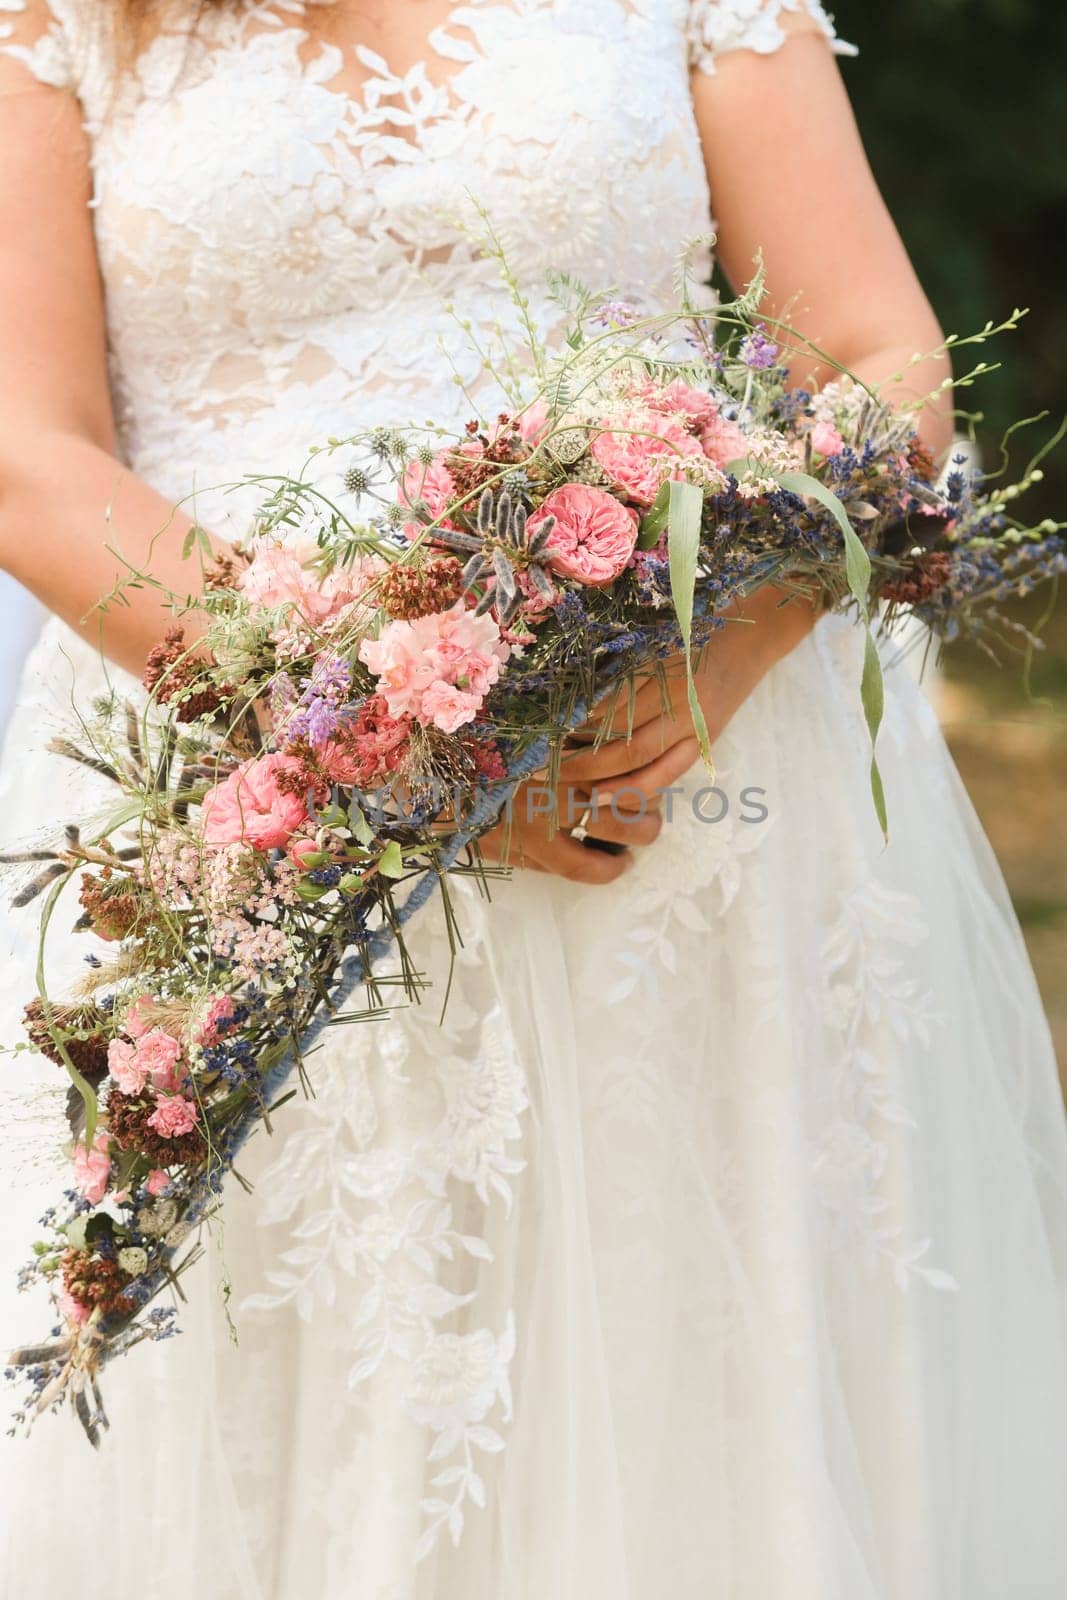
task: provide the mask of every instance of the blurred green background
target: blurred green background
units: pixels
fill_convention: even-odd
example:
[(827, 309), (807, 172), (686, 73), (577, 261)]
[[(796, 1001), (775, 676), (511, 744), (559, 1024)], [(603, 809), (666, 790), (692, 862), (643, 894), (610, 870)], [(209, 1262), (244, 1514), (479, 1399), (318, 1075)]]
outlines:
[[(844, 62), (846, 79), (875, 172), (946, 332), (966, 334), (1020, 306), (1031, 309), (1019, 330), (978, 353), (1002, 362), (1002, 370), (959, 396), (961, 405), (985, 413), (979, 436), (987, 466), (996, 462), (996, 446), (1008, 424), (1044, 410), (1050, 417), (1016, 437), (1011, 458), (1018, 474), (1067, 412), (1067, 311), (1062, 240), (1067, 236), (1067, 11), (1062, 0), (898, 0), (875, 6), (868, 0), (836, 0), (837, 31), (861, 50), (857, 60)], [(1018, 656), (1006, 655), (1000, 668), (973, 647), (953, 647), (943, 659), (944, 685), (934, 693), (953, 752), (1005, 872), (1038, 975), (1067, 1083), (1067, 733), (1067, 591), (1066, 584), (1043, 631), (1045, 647), (1034, 660), (1028, 699)], [(1048, 515), (1067, 520), (1067, 444), (1043, 464), (1047, 476), (1020, 507), (1031, 521)], [(1045, 610), (1049, 591), (1017, 615), (1032, 622)]]

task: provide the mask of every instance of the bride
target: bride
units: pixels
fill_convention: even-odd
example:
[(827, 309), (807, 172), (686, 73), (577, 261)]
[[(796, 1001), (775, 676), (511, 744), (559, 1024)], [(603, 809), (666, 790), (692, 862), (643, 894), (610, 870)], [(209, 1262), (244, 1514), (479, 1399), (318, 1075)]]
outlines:
[[(48, 1416), (0, 1447), (3, 1594), (151, 1600), (588, 1600), (1059, 1600), (1067, 1590), (1067, 1142), (1048, 1033), (1004, 886), (922, 693), (884, 645), (889, 700), (880, 746), (892, 832), (885, 848), (871, 812), (854, 624), (772, 602), (716, 635), (700, 676), (723, 797), (700, 816), (687, 801), (701, 784), (689, 723), (642, 702), (636, 731), (572, 765), (582, 792), (625, 775), (679, 795), (643, 821), (602, 819), (622, 853), (591, 850), (516, 807), (522, 867), (492, 898), (456, 889), (464, 946), (442, 1021), (438, 1001), (331, 1035), (311, 1063), (315, 1097), (294, 1101), (247, 1153), (253, 1199), (236, 1189), (196, 1268), (178, 1339), (141, 1348), (105, 1374), (112, 1429), (95, 1457), (69, 1418)], [(127, 563), (189, 590), (181, 549), (192, 515), (220, 541), (242, 533), (253, 501), (218, 488), (247, 474), (299, 471), (309, 446), (363, 425), (500, 409), (476, 349), (512, 316), (496, 260), (470, 242), (478, 213), (491, 217), (538, 324), (551, 332), (550, 268), (648, 305), (671, 303), (674, 262), (715, 213), (722, 268), (739, 285), (762, 250), (774, 312), (868, 381), (886, 380), (941, 337), (866, 165), (832, 53), (848, 53), (814, 0), (0, 0), (0, 547), (5, 565), (55, 612), (28, 667), (2, 770), (5, 842), (60, 828), (101, 798), (43, 747), (109, 674), (126, 693), (167, 619), (149, 588), (101, 607)], [(32, 1243), (34, 1220), (61, 1187), (62, 1085), (47, 1062), (19, 1053), (4, 1072), (5, 1285)], [(13, 1044), (33, 981), (32, 907), (9, 922), (3, 1036)], [(412, 935), (419, 966), (445, 989), (448, 943), (431, 909)], [(42, 1306), (4, 1292), (4, 1344), (40, 1335)], [(902, 400), (938, 389), (948, 369), (936, 357), (910, 368)], [(949, 418), (930, 406), (922, 430), (935, 453), (948, 448)], [(49, 957), (61, 981), (84, 954), (74, 935)], [(798, 360), (798, 384), (832, 375)]]

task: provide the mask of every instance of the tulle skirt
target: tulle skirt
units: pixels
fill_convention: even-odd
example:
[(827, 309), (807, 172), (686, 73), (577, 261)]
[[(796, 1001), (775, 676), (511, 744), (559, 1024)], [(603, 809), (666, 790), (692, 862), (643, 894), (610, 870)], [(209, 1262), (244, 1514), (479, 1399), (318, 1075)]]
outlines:
[[(241, 1160), (254, 1196), (233, 1185), (202, 1261), (187, 1274), (180, 1337), (140, 1348), (104, 1374), (112, 1430), (95, 1456), (66, 1414), (0, 1446), (4, 1595), (309, 1600), (888, 1600), (1062, 1600), (1067, 1583), (1067, 1137), (1048, 1031), (1007, 893), (924, 696), (885, 645), (889, 703), (880, 748), (891, 822), (886, 845), (873, 815), (858, 691), (861, 640), (849, 622), (830, 617), (762, 682), (717, 745), (717, 794), (699, 767), (685, 779), (660, 838), (616, 885), (593, 890), (522, 872), (485, 895), (472, 879), (454, 889), (463, 946), (452, 969), (439, 906), (421, 912), (410, 942), (430, 985), (424, 1002), (374, 1022), (333, 1025), (308, 1063), (315, 1095), (289, 1103)], [(6, 1286), (61, 1175), (35, 1150), (51, 1104), (51, 1138), (62, 1137), (55, 1069), (22, 1055), (5, 1067), (14, 1182), (5, 1233)], [(52, 759), (35, 754), (47, 716), (34, 684), (55, 671), (56, 629), (39, 649), (5, 760), (9, 833), (62, 809)], [(27, 987), (28, 923), (18, 925), (5, 975), (11, 1038)], [(42, 1333), (48, 1311), (2, 1291), (7, 1342)]]

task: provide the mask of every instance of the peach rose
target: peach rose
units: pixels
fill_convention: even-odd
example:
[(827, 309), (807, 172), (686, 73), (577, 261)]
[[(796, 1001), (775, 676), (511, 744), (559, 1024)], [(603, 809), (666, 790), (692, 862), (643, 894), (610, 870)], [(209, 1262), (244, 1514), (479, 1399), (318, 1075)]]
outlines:
[(534, 535), (548, 516), (555, 517), (555, 524), (546, 544), (553, 569), (563, 575), (592, 586), (608, 585), (624, 570), (633, 556), (638, 530), (637, 516), (610, 494), (598, 488), (573, 483), (563, 485), (550, 494), (529, 521), (529, 534)]
[(304, 797), (281, 790), (276, 782), (279, 772), (300, 771), (300, 764), (292, 757), (272, 754), (247, 761), (225, 780), (208, 792), (202, 803), (203, 840), (210, 845), (244, 843), (261, 850), (283, 847), (307, 818)]

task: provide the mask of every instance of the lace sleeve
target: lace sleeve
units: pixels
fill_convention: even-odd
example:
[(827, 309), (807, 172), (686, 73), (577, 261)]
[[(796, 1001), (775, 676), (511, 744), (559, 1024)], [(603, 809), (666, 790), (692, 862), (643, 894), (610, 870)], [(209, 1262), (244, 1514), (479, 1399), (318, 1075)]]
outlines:
[(70, 14), (72, 0), (4, 0), (0, 0), (0, 56), (10, 57), (22, 63), (37, 80), (54, 87), (77, 90), (79, 82), (78, 58), (79, 45)]
[(717, 57), (732, 50), (749, 49), (764, 54), (772, 53), (781, 47), (788, 35), (782, 21), (786, 15), (793, 14), (799, 27), (824, 33), (836, 54), (855, 55), (855, 47), (836, 37), (832, 20), (818, 0), (690, 0), (688, 23), (690, 63), (708, 73), (713, 73)]

